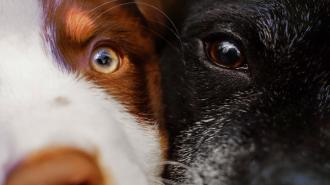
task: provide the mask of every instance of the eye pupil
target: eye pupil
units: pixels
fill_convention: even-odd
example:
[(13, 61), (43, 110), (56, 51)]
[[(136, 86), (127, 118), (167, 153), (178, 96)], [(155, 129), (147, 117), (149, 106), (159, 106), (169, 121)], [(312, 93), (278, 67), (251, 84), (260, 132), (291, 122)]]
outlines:
[(110, 74), (116, 71), (120, 66), (121, 61), (119, 56), (115, 51), (110, 48), (100, 48), (94, 52), (92, 57), (91, 58), (91, 67), (97, 72), (105, 74)]
[(111, 56), (105, 51), (100, 52), (98, 55), (97, 53), (96, 60), (97, 64), (101, 65), (102, 66), (107, 66), (111, 65), (112, 60), (113, 60)]
[(222, 63), (225, 65), (231, 65), (237, 61), (239, 61), (241, 57), (241, 53), (238, 48), (234, 45), (228, 42), (221, 42), (218, 48), (218, 55), (217, 53), (219, 60), (224, 62)]
[(232, 69), (236, 69), (241, 67), (244, 65), (245, 59), (241, 50), (238, 45), (234, 42), (230, 41), (221, 41), (217, 40), (214, 42), (215, 41), (208, 43), (208, 55), (212, 62), (213, 62), (221, 67), (229, 68)]

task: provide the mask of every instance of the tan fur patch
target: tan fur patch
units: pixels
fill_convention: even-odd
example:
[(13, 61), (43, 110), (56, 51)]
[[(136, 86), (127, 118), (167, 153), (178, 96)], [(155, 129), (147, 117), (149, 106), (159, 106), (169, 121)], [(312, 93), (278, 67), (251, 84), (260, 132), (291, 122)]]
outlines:
[(84, 11), (77, 7), (74, 7), (69, 10), (68, 11), (65, 18), (66, 20), (66, 28), (65, 30), (67, 34), (71, 39), (79, 42), (82, 43), (87, 40), (91, 37), (95, 29), (95, 26), (93, 21), (89, 15), (88, 12)]

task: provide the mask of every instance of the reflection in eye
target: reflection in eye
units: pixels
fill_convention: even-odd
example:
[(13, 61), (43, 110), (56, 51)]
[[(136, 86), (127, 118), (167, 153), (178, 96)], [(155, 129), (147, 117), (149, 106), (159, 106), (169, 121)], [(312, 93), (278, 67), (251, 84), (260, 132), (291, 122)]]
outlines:
[(236, 69), (241, 67), (245, 64), (246, 60), (244, 55), (242, 51), (241, 50), (239, 45), (232, 41), (222, 40), (215, 40), (217, 41), (212, 41), (207, 43), (207, 47), (206, 50), (209, 58), (212, 62), (221, 67), (223, 67), (231, 69)]
[(109, 74), (113, 73), (119, 69), (121, 63), (121, 59), (119, 56), (115, 51), (110, 48), (100, 48), (93, 52), (91, 59), (91, 65), (93, 69), (97, 72), (105, 74)]

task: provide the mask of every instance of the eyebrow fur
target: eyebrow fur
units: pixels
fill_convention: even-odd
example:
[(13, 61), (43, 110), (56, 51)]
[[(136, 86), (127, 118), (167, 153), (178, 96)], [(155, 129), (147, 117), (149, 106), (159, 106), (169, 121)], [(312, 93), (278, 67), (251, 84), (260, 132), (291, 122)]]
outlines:
[(66, 29), (65, 29), (68, 36), (74, 41), (82, 43), (90, 38), (93, 34), (95, 30), (95, 25), (93, 20), (87, 11), (81, 10), (80, 8), (76, 7), (71, 7), (66, 14), (66, 24), (65, 22)]

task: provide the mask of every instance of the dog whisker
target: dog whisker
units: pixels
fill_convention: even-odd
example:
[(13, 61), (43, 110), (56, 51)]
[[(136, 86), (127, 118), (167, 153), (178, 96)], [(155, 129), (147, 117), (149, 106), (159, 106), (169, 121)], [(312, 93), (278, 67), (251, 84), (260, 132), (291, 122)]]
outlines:
[(181, 38), (178, 33), (175, 32), (175, 30), (173, 30), (169, 27), (165, 25), (162, 23), (160, 23), (155, 21), (151, 21), (149, 22), (156, 23), (162, 26), (166, 29), (169, 30), (169, 33), (173, 34), (176, 40), (178, 40), (179, 44), (179, 45), (177, 48), (174, 43), (173, 45), (169, 39), (165, 39), (167, 38), (156, 31), (148, 29), (150, 30), (148, 31), (151, 31), (157, 35), (157, 36), (163, 40), (169, 45), (173, 48), (174, 48), (180, 51), (181, 53), (183, 50), (183, 43)]
[(114, 2), (115, 2), (120, 0), (111, 0), (106, 2), (105, 2), (99, 5), (92, 9), (87, 13), (92, 14), (95, 12), (99, 9), (105, 6)]
[[(158, 12), (165, 17), (165, 19), (169, 22), (170, 26), (169, 26), (166, 24), (150, 20), (152, 21), (150, 22), (156, 23), (162, 26), (168, 30), (169, 32), (169, 33), (173, 34), (176, 39), (178, 40), (179, 44), (179, 51), (183, 51), (183, 43), (181, 37), (179, 36), (179, 32), (178, 28), (172, 19), (163, 11), (157, 7), (148, 3), (142, 2), (136, 3), (135, 1), (135, 4), (137, 4), (141, 5), (146, 6), (153, 9)], [(171, 47), (176, 48), (173, 44), (170, 44), (170, 41), (164, 39)]]
[[(170, 27), (163, 23), (155, 22), (156, 23), (157, 23), (164, 26), (166, 28), (172, 32), (170, 33), (173, 33), (178, 40), (179, 38), (181, 42), (181, 40), (179, 35), (179, 31), (176, 25), (172, 19), (163, 11), (157, 7), (151, 4), (143, 2), (138, 2), (140, 3), (133, 2), (136, 4), (137, 4), (141, 5), (146, 6), (155, 10), (161, 14), (163, 16), (164, 16), (169, 23), (170, 25)], [(172, 26), (173, 30), (171, 28)]]
[[(180, 38), (178, 29), (173, 20), (163, 11), (159, 8), (151, 4), (143, 2), (128, 2), (126, 3), (122, 3), (112, 7), (103, 12), (102, 13), (95, 16), (94, 19), (97, 20), (105, 14), (110, 12), (115, 9), (124, 6), (135, 5), (139, 4), (138, 5), (146, 6), (149, 8), (153, 9), (158, 12), (168, 21), (170, 26), (167, 25), (167, 24), (156, 21), (149, 20), (150, 22), (158, 24), (163, 27), (167, 30), (169, 31), (169, 33), (173, 34), (176, 40), (177, 39), (179, 42), (179, 46), (180, 46), (179, 50), (181, 51), (183, 50), (183, 46), (181, 38)], [(95, 8), (89, 12), (89, 14), (93, 15), (93, 12), (102, 7), (111, 3), (112, 2), (119, 1), (117, 0), (113, 0), (108, 2), (107, 2), (100, 5)], [(162, 39), (168, 44), (175, 48), (173, 44), (170, 44), (170, 41), (166, 39), (165, 38), (165, 37), (158, 33), (153, 30), (153, 31), (157, 36), (161, 36), (160, 38)]]
[[(182, 52), (183, 50), (183, 48), (181, 47), (176, 47), (175, 44), (174, 44), (168, 39), (160, 33), (152, 29), (150, 29), (146, 27), (144, 27), (145, 29), (154, 34), (156, 34), (154, 35), (166, 42), (167, 45), (179, 52)], [(178, 39), (180, 43), (182, 43), (181, 39)], [(180, 44), (181, 46), (183, 45), (181, 44)]]

